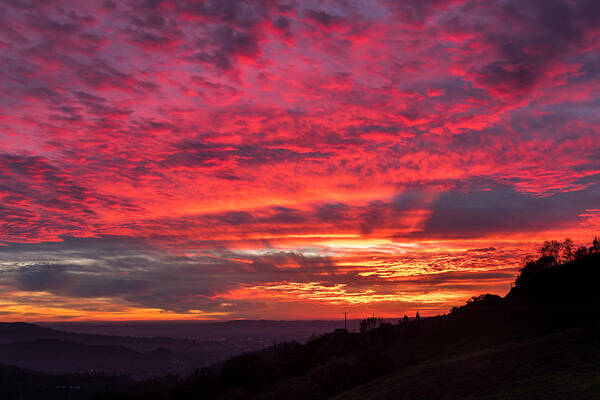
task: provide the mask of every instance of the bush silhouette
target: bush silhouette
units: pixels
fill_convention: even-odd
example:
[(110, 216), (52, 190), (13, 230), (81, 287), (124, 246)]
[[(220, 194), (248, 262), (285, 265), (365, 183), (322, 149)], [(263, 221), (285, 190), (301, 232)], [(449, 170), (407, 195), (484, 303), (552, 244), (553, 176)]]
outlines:
[(378, 327), (382, 324), (383, 320), (382, 318), (373, 316), (362, 320), (360, 323), (360, 331), (361, 333), (365, 333)]

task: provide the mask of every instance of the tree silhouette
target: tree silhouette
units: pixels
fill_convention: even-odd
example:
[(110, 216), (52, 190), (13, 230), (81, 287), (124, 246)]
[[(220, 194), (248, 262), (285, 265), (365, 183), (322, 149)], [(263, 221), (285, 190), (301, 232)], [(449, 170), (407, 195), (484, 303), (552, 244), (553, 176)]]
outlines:
[(597, 235), (593, 240), (593, 242), (592, 246), (589, 250), (589, 253), (600, 253), (600, 239)]
[(379, 317), (372, 316), (362, 320), (360, 324), (360, 331), (361, 333), (365, 333), (371, 330), (375, 329), (379, 326), (380, 326), (383, 321), (383, 319)]
[(563, 243), (562, 246), (563, 254), (563, 258), (565, 262), (569, 262), (573, 260), (575, 251), (574, 248), (574, 244), (571, 238), (566, 238)]
[(535, 280), (535, 279), (546, 271), (557, 265), (557, 261), (555, 257), (547, 255), (541, 257), (537, 260), (527, 262), (525, 266), (521, 270), (515, 281), (515, 286), (519, 286), (526, 285), (530, 282)]
[(473, 296), (467, 301), (467, 305), (482, 306), (487, 306), (494, 305), (498, 304), (501, 300), (501, 296), (491, 294), (487, 293), (489, 294), (482, 294), (478, 296)]
[(574, 258), (576, 259), (580, 259), (584, 257), (588, 254), (588, 248), (585, 246), (579, 246), (579, 248), (575, 251)]
[(550, 241), (545, 241), (543, 245), (540, 250), (542, 257), (549, 257), (553, 259), (555, 264), (559, 262), (562, 245), (561, 243), (555, 240)]

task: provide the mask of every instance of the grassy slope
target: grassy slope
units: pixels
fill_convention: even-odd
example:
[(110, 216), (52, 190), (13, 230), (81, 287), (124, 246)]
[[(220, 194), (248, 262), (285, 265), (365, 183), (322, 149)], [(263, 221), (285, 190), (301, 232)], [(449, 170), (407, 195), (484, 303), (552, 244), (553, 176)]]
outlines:
[(450, 399), (489, 400), (518, 398), (523, 399), (583, 399), (600, 398), (600, 324), (596, 324), (529, 340), (522, 341), (479, 352), (403, 369), (335, 397), (336, 400), (400, 399)]

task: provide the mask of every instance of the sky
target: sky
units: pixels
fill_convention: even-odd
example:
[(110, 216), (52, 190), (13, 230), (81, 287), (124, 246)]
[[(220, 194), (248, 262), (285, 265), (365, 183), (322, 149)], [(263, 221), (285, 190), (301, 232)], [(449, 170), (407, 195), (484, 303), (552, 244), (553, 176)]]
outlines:
[(600, 230), (600, 3), (596, 0), (530, 0), (200, 1), (132, 0), (120, 1), (0, 0), (0, 319), (9, 321), (108, 320), (318, 319), (368, 316), (435, 315), (482, 293), (506, 294), (526, 257), (535, 254), (542, 240), (570, 238), (586, 246)]

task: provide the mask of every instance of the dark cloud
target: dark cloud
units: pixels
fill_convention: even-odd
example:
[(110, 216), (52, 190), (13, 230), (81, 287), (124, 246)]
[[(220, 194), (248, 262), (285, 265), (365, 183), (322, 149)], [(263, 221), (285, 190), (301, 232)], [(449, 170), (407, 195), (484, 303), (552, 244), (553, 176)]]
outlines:
[(370, 234), (374, 229), (382, 226), (384, 222), (390, 214), (391, 208), (388, 203), (381, 201), (375, 201), (369, 203), (367, 206), (362, 208), (359, 215), (360, 221), (360, 230), (362, 234)]
[[(137, 8), (124, 16), (130, 24), (122, 30), (131, 38), (132, 42), (148, 50), (156, 50), (169, 51), (173, 52), (177, 45), (185, 41), (185, 36), (178, 24), (176, 19), (173, 15), (157, 12), (151, 12), (140, 13)], [(152, 9), (155, 7), (148, 7)]]
[(235, 71), (241, 58), (248, 60), (254, 60), (261, 56), (262, 52), (260, 43), (265, 33), (261, 22), (269, 19), (276, 2), (266, 1), (247, 2), (238, 0), (227, 0), (225, 1), (182, 1), (177, 4), (177, 10), (183, 18), (187, 18), (212, 21), (213, 25), (205, 32), (197, 36), (194, 54), (188, 57), (189, 60), (211, 65), (221, 71)]
[(596, 185), (582, 191), (561, 193), (543, 197), (518, 192), (513, 189), (501, 186), (490, 190), (477, 190), (465, 192), (445, 192), (431, 206), (432, 212), (421, 235), (437, 235), (453, 237), (475, 237), (485, 233), (505, 233), (526, 231), (530, 232), (547, 230), (552, 228), (560, 229), (563, 224), (572, 224), (578, 220), (580, 212), (587, 208), (592, 208), (600, 195), (600, 187)]
[(218, 165), (232, 156), (230, 148), (226, 146), (217, 145), (204, 143), (196, 140), (187, 140), (177, 144), (174, 153), (169, 155), (164, 161), (165, 166), (183, 166), (187, 167), (208, 166)]
[(283, 31), (288, 31), (290, 27), (290, 23), (291, 24), (289, 19), (284, 17), (279, 17), (275, 19), (272, 22), (274, 26)]
[(322, 221), (326, 222), (330, 222), (339, 223), (342, 221), (346, 220), (350, 217), (349, 213), (352, 211), (352, 207), (344, 203), (337, 202), (335, 203), (331, 203), (319, 204), (314, 207), (314, 213), (317, 218)]
[(522, 65), (504, 62), (496, 62), (487, 65), (476, 71), (475, 79), (477, 83), (485, 87), (492, 87), (501, 92), (519, 96), (527, 93), (533, 88), (536, 82), (536, 76), (530, 65)]
[(121, 277), (112, 275), (110, 270), (95, 268), (83, 265), (72, 265), (40, 264), (20, 267), (13, 273), (18, 289), (28, 291), (44, 291), (59, 295), (71, 297), (124, 297), (134, 299), (143, 294), (153, 283), (134, 278)]
[(240, 0), (204, 1), (206, 0), (184, 1), (178, 1), (178, 10), (183, 13), (192, 16), (203, 17), (218, 22), (226, 23), (239, 28), (250, 28), (256, 23), (266, 16), (273, 6), (275, 2), (266, 0), (261, 0), (250, 2)]
[[(513, 97), (523, 97), (536, 86), (550, 67), (559, 59), (570, 53), (578, 51), (589, 44), (589, 33), (594, 30), (600, 20), (600, 8), (597, 1), (589, 0), (581, 0), (570, 2), (559, 0), (542, 1), (537, 0), (525, 3), (515, 1), (491, 2), (482, 7), (471, 1), (465, 3), (447, 22), (453, 25), (449, 30), (468, 32), (485, 36), (486, 42), (498, 50), (500, 58), (471, 71), (475, 82), (482, 87), (492, 90), (494, 94)], [(473, 26), (470, 18), (464, 18), (469, 10), (475, 10), (482, 15), (481, 22)], [(505, 24), (501, 29), (489, 28)], [(527, 34), (522, 33), (527, 29)]]
[(20, 269), (16, 277), (20, 289), (30, 291), (59, 291), (68, 286), (69, 284), (68, 280), (69, 280), (67, 269), (63, 266), (59, 265), (32, 265)]
[(212, 31), (208, 39), (200, 39), (199, 46), (202, 50), (193, 57), (199, 61), (212, 64), (219, 69), (226, 71), (231, 69), (236, 65), (235, 61), (236, 57), (256, 58), (260, 55), (260, 50), (257, 33), (238, 30), (227, 26), (222, 26)]
[[(93, 16), (86, 13), (79, 13), (72, 10), (67, 11), (59, 7), (55, 7), (55, 12), (50, 12), (41, 7), (34, 7), (24, 14), (24, 21), (32, 32), (36, 34), (32, 43), (22, 50), (26, 53), (52, 58), (59, 60), (69, 57), (72, 53), (93, 54), (98, 51), (106, 39), (100, 32), (96, 32), (92, 29), (98, 22)], [(52, 7), (53, 3), (48, 3), (45, 7)]]
[(38, 6), (42, 5), (45, 3), (50, 3), (52, 2), (47, 2), (43, 0), (4, 0), (5, 3), (8, 4), (13, 7), (24, 10), (30, 10), (35, 7)]
[(400, 2), (392, 0), (378, 0), (383, 4), (393, 10), (400, 21), (410, 27), (422, 28), (431, 17), (443, 10), (453, 5), (463, 3), (463, 1), (459, 0), (412, 0)]
[(105, 0), (102, 2), (103, 8), (104, 8), (108, 10), (112, 10), (116, 9), (117, 6), (115, 2), (111, 0)]
[(328, 154), (324, 152), (318, 151), (299, 152), (282, 148), (267, 148), (260, 146), (242, 145), (244, 146), (239, 146), (236, 152), (237, 159), (240, 163), (255, 164), (271, 164), (285, 162), (295, 162), (305, 160), (324, 160), (328, 158)]
[(239, 145), (235, 146), (227, 145), (221, 145), (209, 143), (198, 140), (185, 140), (175, 146), (175, 151), (164, 160), (165, 165), (170, 166), (180, 166), (189, 167), (222, 165), (222, 163), (228, 160), (237, 164), (246, 165), (271, 165), (281, 163), (289, 163), (312, 160), (326, 160), (330, 154), (324, 152), (316, 151), (299, 152), (282, 148), (266, 147), (259, 145)]
[(346, 25), (347, 23), (345, 18), (322, 11), (309, 9), (303, 11), (304, 16), (314, 21), (315, 21), (319, 24), (329, 28), (330, 27), (338, 25)]
[(122, 72), (102, 61), (97, 61), (90, 65), (80, 65), (77, 71), (77, 75), (82, 82), (89, 87), (95, 89), (117, 89), (129, 92), (156, 90), (156, 84), (151, 82), (138, 80), (131, 74)]
[[(93, 115), (100, 116), (126, 116), (132, 113), (132, 110), (118, 108), (110, 105), (105, 98), (81, 91), (76, 91), (72, 94), (78, 101), (79, 104), (83, 105), (87, 108), (87, 112)], [(76, 108), (62, 109), (68, 113), (71, 113), (68, 111), (76, 111)]]

